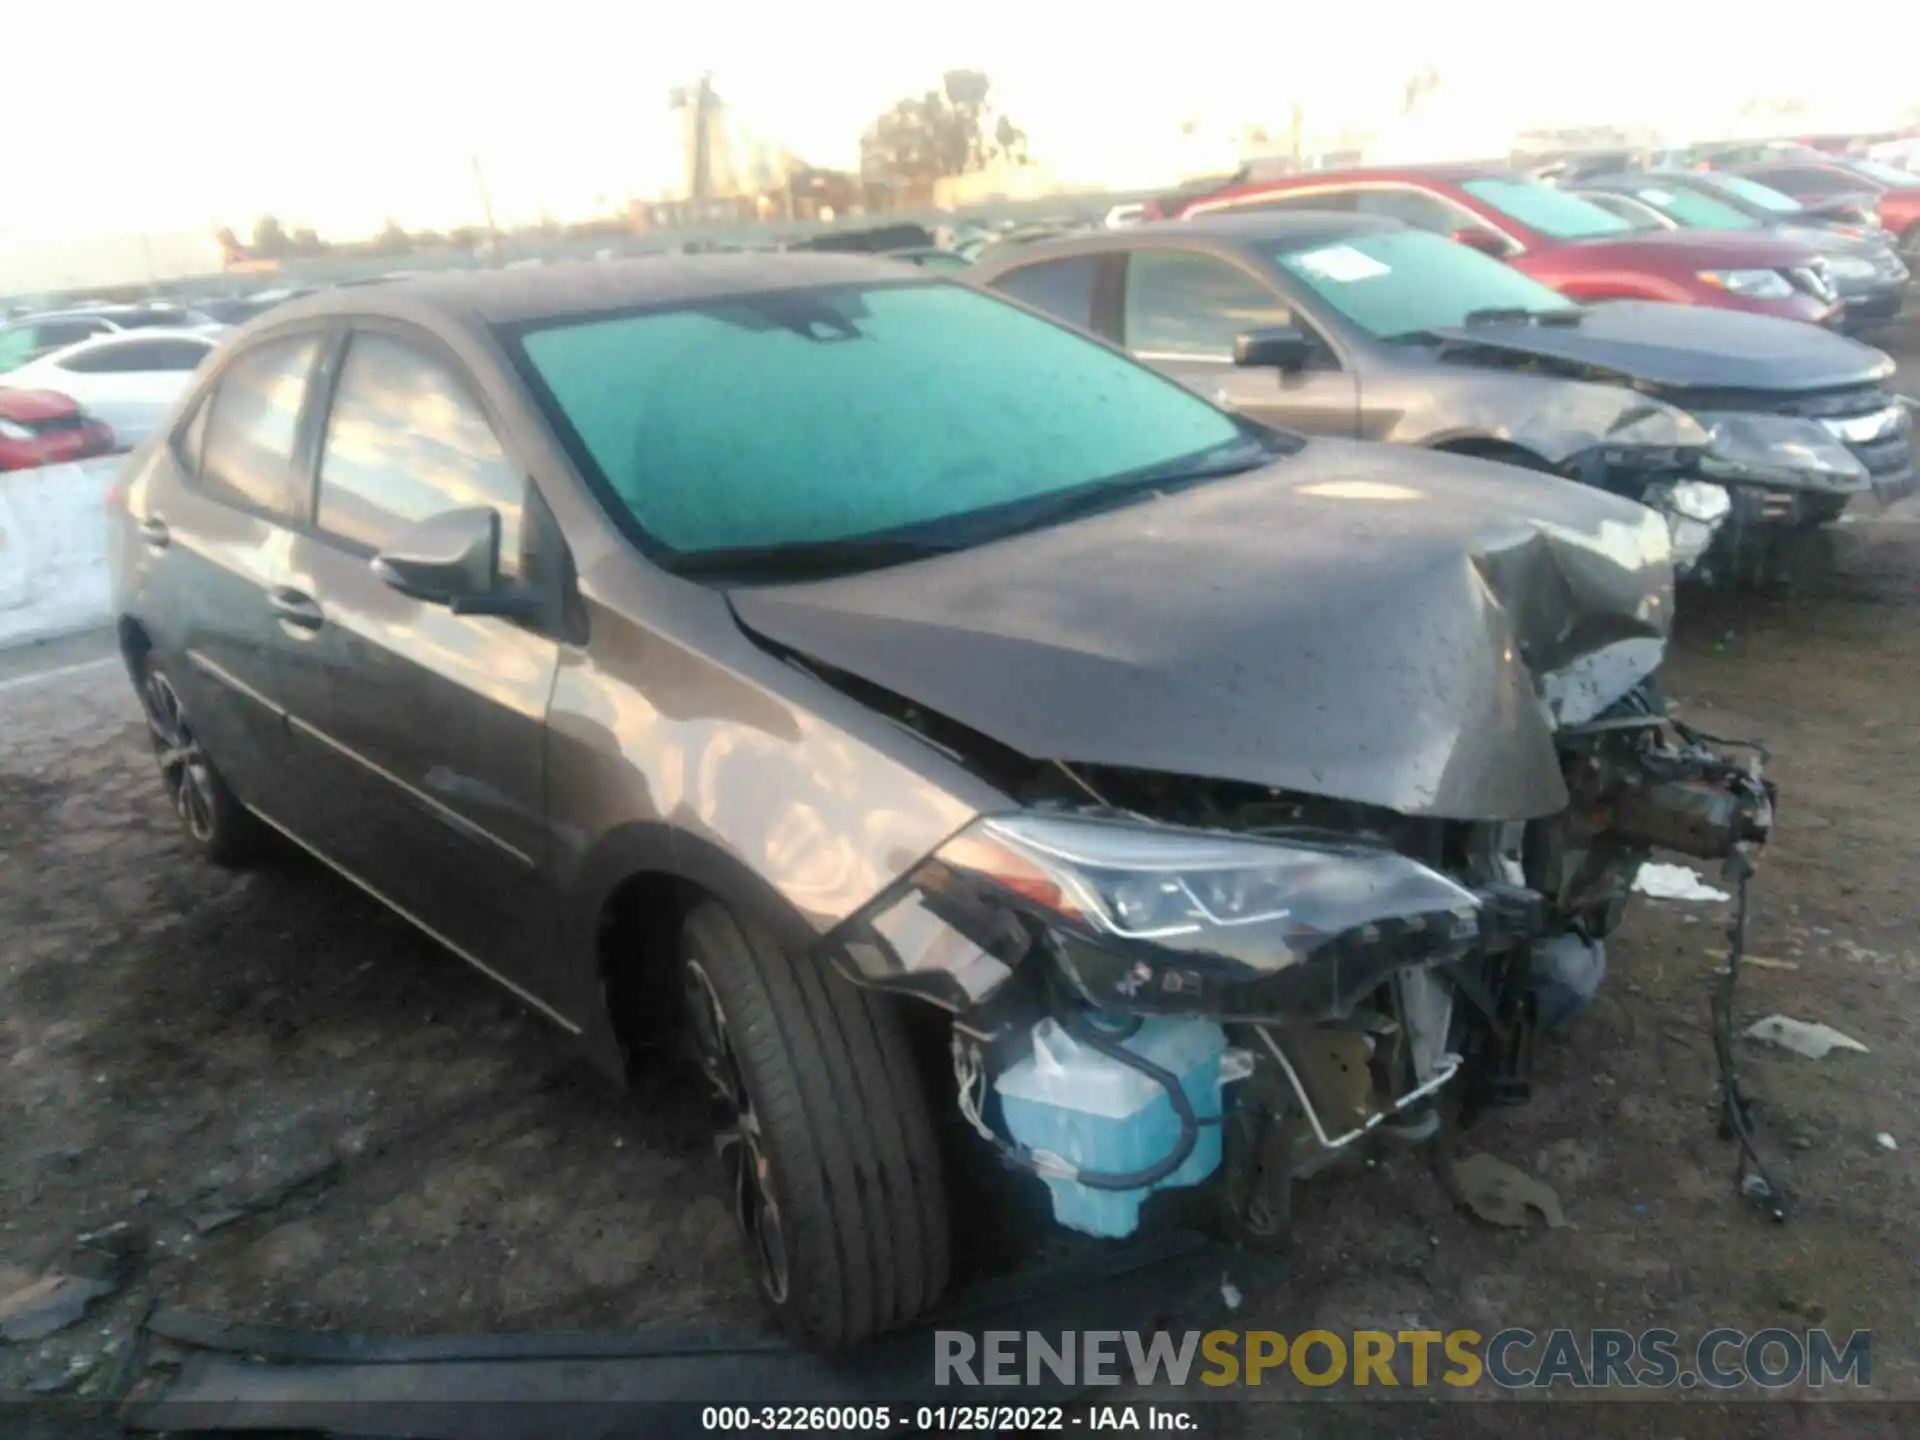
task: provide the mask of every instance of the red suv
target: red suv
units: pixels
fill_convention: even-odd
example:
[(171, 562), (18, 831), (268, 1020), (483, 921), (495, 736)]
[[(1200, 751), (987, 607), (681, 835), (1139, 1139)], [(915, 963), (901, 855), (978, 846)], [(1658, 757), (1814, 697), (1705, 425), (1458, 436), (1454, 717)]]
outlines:
[(1837, 322), (1842, 312), (1824, 261), (1804, 245), (1760, 235), (1692, 230), (1645, 230), (1578, 197), (1498, 167), (1461, 165), (1320, 172), (1236, 185), (1182, 200), (1170, 212), (1175, 219), (1232, 210), (1289, 209), (1356, 212), (1389, 216), (1490, 253), (1572, 298), (1583, 300), (1640, 299), (1735, 309), (1826, 324)]

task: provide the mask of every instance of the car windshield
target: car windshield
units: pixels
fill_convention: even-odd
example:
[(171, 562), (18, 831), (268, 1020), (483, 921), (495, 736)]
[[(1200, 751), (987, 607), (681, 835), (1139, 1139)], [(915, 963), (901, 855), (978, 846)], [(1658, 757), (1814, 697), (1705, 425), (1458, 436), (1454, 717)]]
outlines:
[(1362, 232), (1337, 242), (1288, 249), (1274, 255), (1281, 268), (1364, 331), (1383, 339), (1417, 339), (1432, 331), (1468, 323), (1470, 317), (1501, 315), (1564, 317), (1578, 314), (1580, 309), (1558, 293), (1481, 252), (1425, 230), (1408, 229)]
[(669, 568), (717, 571), (737, 556), (748, 573), (756, 559), (777, 570), (781, 551), (844, 555), (849, 569), (990, 540), (1139, 489), (1251, 468), (1271, 460), (1275, 445), (1191, 392), (1105, 347), (984, 293), (947, 283), (911, 282), (751, 293), (644, 313), (537, 322), (512, 332), (537, 399), (590, 478)]
[(1481, 201), (1526, 226), (1556, 239), (1571, 240), (1627, 233), (1634, 228), (1628, 221), (1576, 196), (1531, 180), (1514, 177), (1485, 177), (1464, 182), (1463, 188)]
[(1755, 230), (1763, 228), (1761, 222), (1731, 205), (1692, 189), (1651, 184), (1636, 187), (1632, 192), (1635, 197), (1677, 221), (1684, 226), (1714, 230)]
[(1738, 199), (1780, 215), (1797, 214), (1806, 208), (1798, 201), (1771, 187), (1743, 176), (1716, 172), (1703, 181)]
[(1897, 188), (1909, 188), (1920, 187), (1920, 175), (1864, 156), (1846, 157), (1844, 164), (1858, 173), (1880, 184)]

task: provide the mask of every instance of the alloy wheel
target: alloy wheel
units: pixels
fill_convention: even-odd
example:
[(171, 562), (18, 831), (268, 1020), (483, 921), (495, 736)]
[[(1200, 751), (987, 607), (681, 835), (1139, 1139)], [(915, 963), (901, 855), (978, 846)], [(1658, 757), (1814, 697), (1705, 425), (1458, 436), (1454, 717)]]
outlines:
[(191, 728), (183, 704), (167, 678), (160, 670), (149, 671), (141, 690), (152, 744), (170, 800), (195, 841), (210, 841), (214, 827), (214, 798), (212, 773)]
[(780, 1214), (771, 1189), (771, 1163), (764, 1148), (761, 1129), (734, 1050), (724, 1009), (709, 977), (698, 960), (689, 960), (685, 967), (686, 1004), (695, 1061), (710, 1086), (715, 1117), (715, 1147), (724, 1164), (735, 1218), (755, 1257), (763, 1287), (772, 1303), (784, 1304), (789, 1292), (789, 1263)]

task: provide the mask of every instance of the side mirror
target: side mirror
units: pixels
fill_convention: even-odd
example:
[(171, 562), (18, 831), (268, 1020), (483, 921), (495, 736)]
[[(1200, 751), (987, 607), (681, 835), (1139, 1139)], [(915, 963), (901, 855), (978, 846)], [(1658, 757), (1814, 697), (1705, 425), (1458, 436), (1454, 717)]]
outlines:
[(1254, 368), (1275, 368), (1285, 371), (1300, 371), (1309, 364), (1315, 351), (1314, 341), (1300, 331), (1291, 327), (1269, 327), (1241, 333), (1235, 337), (1233, 358), (1236, 366)]
[(414, 524), (373, 558), (372, 569), (385, 583), (404, 594), (431, 603), (444, 605), (457, 614), (486, 614), (524, 617), (538, 612), (538, 598), (517, 586), (503, 585), (499, 572), (501, 524), (498, 512), (490, 508), (470, 507), (445, 512)]
[(1491, 231), (1477, 227), (1463, 227), (1452, 232), (1450, 237), (1454, 242), (1498, 259), (1505, 259), (1508, 253), (1508, 245), (1502, 237)]

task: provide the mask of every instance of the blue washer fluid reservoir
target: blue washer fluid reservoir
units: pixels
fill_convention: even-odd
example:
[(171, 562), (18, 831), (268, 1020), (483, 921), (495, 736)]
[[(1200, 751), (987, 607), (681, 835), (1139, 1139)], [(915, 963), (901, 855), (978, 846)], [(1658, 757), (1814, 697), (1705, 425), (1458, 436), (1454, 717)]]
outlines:
[[(1051, 1017), (1032, 1031), (1032, 1053), (1011, 1065), (994, 1080), (1008, 1134), (1028, 1150), (1051, 1152), (1083, 1171), (1142, 1172), (1170, 1155), (1180, 1140), (1180, 1123), (1165, 1089), (1149, 1076), (1075, 1039)], [(1222, 1113), (1222, 1059), (1228, 1045), (1223, 1030), (1212, 1021), (1189, 1018), (1150, 1018), (1121, 1043), (1126, 1049), (1178, 1077), (1196, 1117), (1205, 1121)], [(1046, 1176), (1057, 1222), (1091, 1235), (1119, 1238), (1135, 1232), (1148, 1188), (1119, 1191), (1095, 1189), (1076, 1180)], [(1194, 1150), (1178, 1169), (1150, 1189), (1193, 1186), (1211, 1175), (1221, 1163), (1221, 1126), (1202, 1124)], [(1119, 1034), (1125, 1022), (1105, 1020)]]

